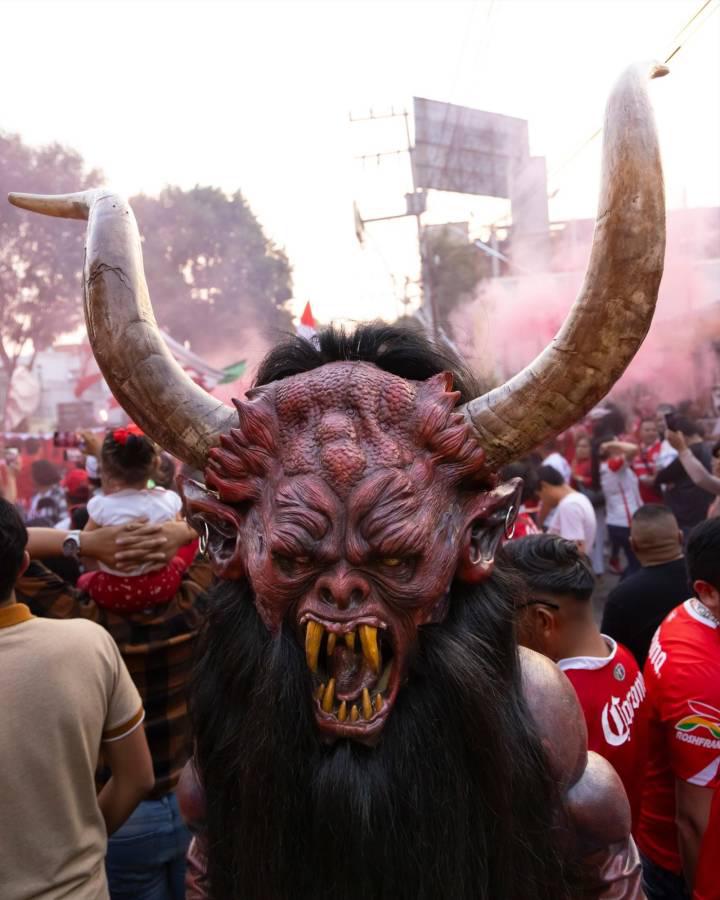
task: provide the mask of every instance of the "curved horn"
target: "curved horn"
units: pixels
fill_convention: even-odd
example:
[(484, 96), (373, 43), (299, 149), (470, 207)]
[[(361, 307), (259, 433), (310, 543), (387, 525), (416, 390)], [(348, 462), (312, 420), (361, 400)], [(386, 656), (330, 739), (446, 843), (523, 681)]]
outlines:
[(198, 468), (204, 468), (208, 451), (237, 420), (234, 411), (212, 397), (193, 382), (176, 362), (164, 343), (153, 314), (144, 273), (140, 238), (135, 218), (126, 200), (105, 190), (100, 189), (72, 194), (51, 196), (11, 193), (8, 198), (14, 206), (54, 216), (88, 220), (84, 277), (84, 303), (88, 337), (100, 368), (112, 392), (122, 407), (145, 432), (173, 455)]
[(468, 403), (463, 410), (475, 428), (490, 465), (496, 468), (518, 457), (577, 421), (605, 396), (629, 364), (647, 334), (655, 308), (663, 267), (665, 240), (665, 209), (662, 171), (653, 114), (647, 91), (647, 75), (653, 78), (667, 74), (667, 68), (653, 63), (629, 67), (620, 77), (608, 100), (605, 117), (601, 192), (590, 260), (582, 289), (559, 333), (536, 359), (505, 384)]

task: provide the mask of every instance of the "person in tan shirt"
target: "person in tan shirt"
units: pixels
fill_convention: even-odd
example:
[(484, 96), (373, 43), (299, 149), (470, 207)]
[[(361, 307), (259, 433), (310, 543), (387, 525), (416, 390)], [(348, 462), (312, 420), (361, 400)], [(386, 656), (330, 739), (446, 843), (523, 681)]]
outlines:
[[(4, 900), (105, 900), (109, 897), (104, 866), (107, 839), (126, 819), (151, 788), (154, 780), (151, 760), (142, 724), (144, 716), (141, 701), (113, 639), (103, 628), (85, 620), (58, 621), (32, 617), (28, 607), (15, 601), (14, 582), (28, 565), (27, 532), (14, 506), (0, 499), (0, 681), (3, 691), (0, 742), (2, 815), (0, 819), (0, 892)], [(94, 775), (101, 753), (113, 776), (96, 795)]]

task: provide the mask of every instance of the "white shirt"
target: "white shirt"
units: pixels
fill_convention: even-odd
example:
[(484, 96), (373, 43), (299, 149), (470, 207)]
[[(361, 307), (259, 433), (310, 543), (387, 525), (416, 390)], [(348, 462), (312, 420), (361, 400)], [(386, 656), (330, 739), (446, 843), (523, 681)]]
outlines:
[(639, 481), (637, 476), (626, 462), (617, 472), (612, 471), (606, 462), (601, 464), (601, 486), (606, 505), (606, 524), (614, 526), (630, 527), (633, 514), (642, 504), (639, 489)]
[(549, 533), (556, 534), (565, 539), (576, 542), (584, 542), (584, 552), (590, 553), (594, 543), (597, 525), (595, 513), (592, 505), (588, 498), (576, 491), (572, 491), (561, 500), (555, 508), (555, 514), (548, 528)]
[(550, 466), (561, 474), (566, 484), (570, 483), (572, 476), (572, 470), (569, 462), (558, 452), (553, 452), (542, 461), (542, 465)]
[[(151, 524), (161, 524), (167, 521), (175, 520), (182, 507), (182, 500), (177, 493), (158, 487), (142, 490), (128, 489), (100, 496), (96, 495), (91, 498), (87, 507), (90, 518), (99, 526), (113, 526), (126, 524), (142, 517), (147, 518)], [(125, 572), (121, 572), (99, 564), (103, 571), (124, 576), (129, 576), (143, 574), (145, 566)]]
[(658, 473), (671, 464), (677, 457), (678, 453), (669, 443), (666, 438), (661, 442), (661, 447), (659, 452), (655, 459), (655, 471)]

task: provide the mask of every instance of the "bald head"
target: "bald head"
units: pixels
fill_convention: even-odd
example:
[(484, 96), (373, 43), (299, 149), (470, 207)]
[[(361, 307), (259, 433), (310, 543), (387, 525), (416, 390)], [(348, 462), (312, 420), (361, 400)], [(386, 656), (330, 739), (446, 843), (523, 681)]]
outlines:
[(631, 538), (632, 546), (642, 566), (658, 565), (682, 557), (682, 535), (674, 515), (667, 507), (657, 504), (647, 504), (640, 507), (633, 516), (631, 526)]

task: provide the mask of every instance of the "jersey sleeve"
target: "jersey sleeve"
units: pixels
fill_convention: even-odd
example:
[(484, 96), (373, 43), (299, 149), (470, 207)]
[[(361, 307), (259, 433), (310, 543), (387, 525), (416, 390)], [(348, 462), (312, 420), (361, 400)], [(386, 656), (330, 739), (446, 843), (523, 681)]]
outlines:
[(720, 714), (717, 683), (700, 664), (691, 665), (685, 664), (682, 668), (678, 667), (675, 672), (669, 670), (667, 679), (663, 671), (663, 689), (656, 702), (659, 716), (664, 725), (671, 767), (675, 778), (697, 786), (715, 788), (720, 784)]
[(140, 725), (144, 718), (144, 710), (140, 696), (115, 643), (107, 633), (105, 651), (108, 655), (110, 676), (108, 703), (102, 738), (104, 742), (118, 740), (128, 735)]

